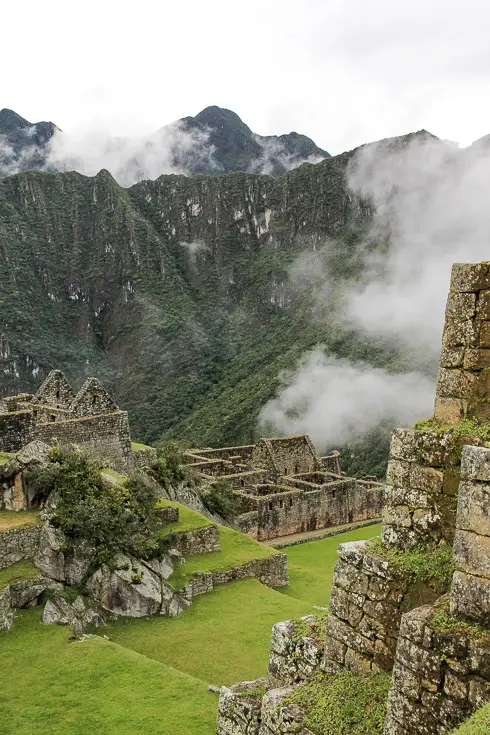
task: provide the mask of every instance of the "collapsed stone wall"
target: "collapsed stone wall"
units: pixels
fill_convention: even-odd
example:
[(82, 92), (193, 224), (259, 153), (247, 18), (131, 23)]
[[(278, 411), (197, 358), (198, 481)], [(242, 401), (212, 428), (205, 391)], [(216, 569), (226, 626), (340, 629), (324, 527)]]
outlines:
[(215, 552), (220, 550), (220, 538), (218, 525), (212, 525), (200, 529), (174, 534), (175, 546), (183, 556), (198, 555), (204, 553)]

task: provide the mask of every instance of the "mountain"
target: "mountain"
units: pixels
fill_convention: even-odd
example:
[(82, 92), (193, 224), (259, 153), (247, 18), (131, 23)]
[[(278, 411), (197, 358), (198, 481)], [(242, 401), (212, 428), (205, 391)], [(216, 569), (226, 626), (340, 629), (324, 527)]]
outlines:
[(327, 152), (317, 147), (311, 139), (293, 132), (279, 136), (258, 136), (233, 112), (215, 106), (207, 108), (194, 117), (186, 117), (160, 129), (150, 136), (136, 140), (108, 136), (87, 141), (72, 140), (51, 122), (30, 123), (13, 111), (5, 109), (0, 112), (0, 176), (32, 168), (63, 171), (76, 170), (82, 173), (96, 173), (100, 168), (109, 166), (112, 173), (122, 185), (129, 185), (145, 178), (155, 178), (162, 173), (213, 174), (239, 171), (265, 173), (276, 176), (305, 162), (315, 163), (330, 156)]
[[(323, 265), (338, 288), (361, 273), (363, 233), (371, 220), (372, 208), (346, 189), (346, 167), (353, 153), (347, 153), (289, 171), (277, 177), (237, 172), (224, 175), (164, 176), (123, 189), (105, 169), (93, 177), (31, 170), (0, 179), (0, 395), (35, 389), (53, 366), (62, 369), (75, 384), (94, 374), (101, 378), (122, 406), (129, 409), (134, 438), (149, 442), (178, 436), (196, 446), (245, 444), (254, 438), (259, 410), (275, 393), (281, 371), (293, 368), (304, 352), (322, 342), (331, 354), (400, 369), (400, 356), (394, 348), (335, 320), (335, 290), (328, 319), (313, 319), (314, 289), (291, 280), (289, 270), (296, 257), (315, 254), (329, 238), (338, 244), (322, 254)], [(383, 463), (387, 446), (385, 435), (362, 450), (367, 458), (358, 469), (372, 472)]]
[[(317, 163), (331, 155), (327, 152), (321, 149), (309, 138), (294, 132), (279, 136), (262, 136), (254, 134), (235, 112), (215, 106), (206, 108), (196, 116), (183, 118), (180, 122), (187, 130), (208, 133), (208, 142), (214, 149), (213, 157), (217, 170), (221, 172), (241, 171), (267, 173), (276, 176), (305, 162)], [(206, 173), (214, 173), (202, 166), (195, 172)]]
[(44, 168), (46, 163), (45, 153), (46, 147), (58, 128), (51, 122), (44, 122), (31, 123), (10, 109), (1, 109), (0, 114), (0, 174), (6, 174), (19, 170), (31, 168)]

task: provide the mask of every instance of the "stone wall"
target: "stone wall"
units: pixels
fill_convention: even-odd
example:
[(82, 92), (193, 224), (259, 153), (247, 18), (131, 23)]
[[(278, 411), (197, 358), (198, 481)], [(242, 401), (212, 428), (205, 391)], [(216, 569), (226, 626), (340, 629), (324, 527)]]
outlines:
[(384, 487), (348, 478), (325, 484), (321, 486), (307, 483), (302, 484), (309, 489), (286, 488), (281, 492), (259, 497), (252, 495), (244, 496), (241, 506), (247, 515), (243, 522), (239, 516), (237, 522), (239, 528), (246, 528), (249, 523), (254, 530), (255, 522), (248, 514), (256, 510), (257, 514), (257, 528), (255, 537), (259, 540), (263, 540), (355, 522), (380, 517), (382, 510)]
[(218, 525), (212, 525), (203, 528), (175, 534), (175, 546), (184, 557), (199, 554), (220, 551), (220, 538)]
[(455, 569), (451, 597), (451, 614), (490, 627), (490, 519), (489, 515), (490, 501), (490, 449), (467, 446), (463, 449), (461, 479), (458, 499), (457, 528), (453, 546)]
[(394, 660), (399, 627), (402, 613), (424, 603), (436, 600), (443, 590), (440, 582), (436, 579), (426, 584), (413, 584), (393, 571), (389, 560), (370, 551), (369, 541), (343, 543), (339, 547), (339, 558), (335, 567), (330, 604), (330, 613), (327, 619), (324, 670), (333, 673), (345, 668), (360, 674), (391, 670)]
[(0, 452), (15, 452), (30, 441), (32, 433), (34, 419), (31, 412), (27, 411), (18, 411), (10, 413), (0, 413)]
[(22, 528), (18, 528), (0, 532), (0, 569), (7, 567), (21, 559), (34, 557), (39, 545), (41, 529), (41, 525), (33, 525)]
[(118, 470), (125, 470), (131, 462), (131, 449), (128, 416), (126, 411), (115, 411), (109, 414), (57, 421), (52, 423), (45, 423), (37, 424), (33, 431), (33, 437), (49, 444), (59, 441), (61, 446), (67, 448), (74, 444), (79, 445), (91, 452), (106, 459), (108, 464)]
[(313, 615), (308, 615), (297, 621), (291, 620), (277, 623), (273, 626), (272, 631), (268, 667), (268, 674), (270, 678), (282, 684), (296, 684), (312, 676), (319, 671), (324, 657), (325, 633), (326, 620), (323, 616)]
[(181, 593), (184, 598), (191, 600), (197, 596), (211, 591), (216, 586), (240, 579), (255, 578), (265, 585), (273, 588), (287, 586), (289, 581), (287, 556), (283, 554), (275, 554), (263, 559), (253, 560), (244, 564), (227, 570), (199, 573), (184, 587)]
[(40, 574), (38, 579), (20, 580), (9, 584), (0, 591), (0, 629), (10, 629), (13, 622), (16, 609), (26, 607), (36, 603), (39, 596), (46, 588), (47, 582)]
[(400, 629), (384, 734), (389, 735), (444, 735), (465, 720), (474, 710), (490, 701), (490, 635), (484, 640), (480, 640), (477, 635), (473, 640), (469, 631), (445, 628), (438, 620), (436, 607), (424, 606), (403, 615)]
[(321, 469), (321, 465), (310, 439), (305, 435), (300, 436), (260, 439), (253, 451), (252, 458), (253, 467), (261, 467), (265, 469), (273, 476), (292, 475), (300, 473), (317, 471)]

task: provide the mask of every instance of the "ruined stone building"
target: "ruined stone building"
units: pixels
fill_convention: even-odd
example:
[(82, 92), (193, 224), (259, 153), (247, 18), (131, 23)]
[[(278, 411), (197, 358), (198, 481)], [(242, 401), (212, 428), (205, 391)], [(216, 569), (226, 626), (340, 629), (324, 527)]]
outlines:
[(261, 438), (258, 444), (217, 449), (196, 449), (187, 453), (190, 465), (206, 480), (212, 482), (218, 477), (232, 485), (235, 490), (235, 498), (241, 512), (235, 522), (238, 529), (262, 540), (380, 517), (383, 499), (383, 488), (376, 482), (348, 478), (341, 474), (339, 452), (323, 457), (318, 456), (309, 437), (301, 435), (289, 437)]
[(51, 445), (57, 442), (63, 447), (78, 445), (104, 458), (116, 469), (123, 470), (128, 469), (131, 459), (131, 447), (129, 425), (127, 412), (121, 411), (96, 377), (87, 379), (76, 394), (61, 371), (53, 369), (35, 394), (23, 394), (4, 398), (0, 406), (0, 452), (16, 452), (35, 440)]
[[(447, 306), (439, 373), (437, 378), (434, 416), (413, 428), (395, 429), (391, 441), (381, 539), (341, 544), (335, 569), (324, 641), (302, 633), (295, 636), (295, 620), (275, 624), (271, 642), (268, 677), (255, 682), (245, 682), (221, 691), (217, 735), (280, 735), (285, 732), (311, 733), (304, 725), (307, 712), (289, 704), (287, 698), (300, 683), (322, 673), (325, 679), (347, 670), (363, 677), (391, 671), (391, 684), (387, 704), (384, 735), (448, 735), (482, 706), (490, 704), (490, 399), (490, 264), (454, 264)], [(257, 697), (258, 685), (265, 694)]]

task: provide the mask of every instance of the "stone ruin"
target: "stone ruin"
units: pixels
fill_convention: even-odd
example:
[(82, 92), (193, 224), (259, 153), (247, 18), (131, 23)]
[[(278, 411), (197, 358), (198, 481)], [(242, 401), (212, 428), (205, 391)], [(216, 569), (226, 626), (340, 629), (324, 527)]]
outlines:
[[(490, 700), (490, 449), (484, 444), (490, 440), (490, 311), (490, 264), (454, 264), (447, 305), (433, 419), (418, 423), (416, 429), (396, 429), (392, 436), (383, 514), (382, 542), (364, 541), (341, 544), (335, 569), (329, 613), (326, 618), (324, 642), (313, 634), (294, 637), (295, 621), (275, 624), (272, 635), (268, 676), (255, 682), (244, 682), (220, 691), (217, 735), (278, 735), (282, 733), (311, 733), (305, 725), (306, 714), (285, 699), (299, 684), (321, 671), (326, 678), (346, 670), (360, 676), (371, 676), (381, 671), (392, 673), (383, 735), (446, 735)], [(424, 560), (425, 576), (410, 571), (415, 558)], [(435, 558), (446, 559), (446, 572), (430, 564)], [(303, 625), (315, 620), (306, 618)]]
[(188, 462), (208, 484), (220, 478), (232, 486), (240, 513), (235, 520), (236, 527), (259, 541), (310, 531), (375, 519), (381, 516), (384, 488), (374, 479), (360, 480), (346, 477), (341, 471), (339, 453), (335, 451), (324, 457), (318, 456), (308, 435), (260, 439), (257, 444), (217, 449), (197, 449), (187, 452)]
[(74, 391), (61, 371), (53, 370), (48, 375), (36, 393), (5, 397), (0, 403), (0, 452), (10, 455), (7, 461), (0, 463), (0, 508), (18, 510), (36, 506), (36, 500), (31, 495), (25, 481), (25, 470), (43, 463), (46, 459), (49, 447), (57, 443), (64, 449), (76, 445), (103, 459), (108, 466), (121, 472), (126, 472), (144, 461), (144, 451), (133, 452), (131, 448), (130, 432), (127, 411), (121, 411), (96, 377), (87, 379), (78, 392)]

